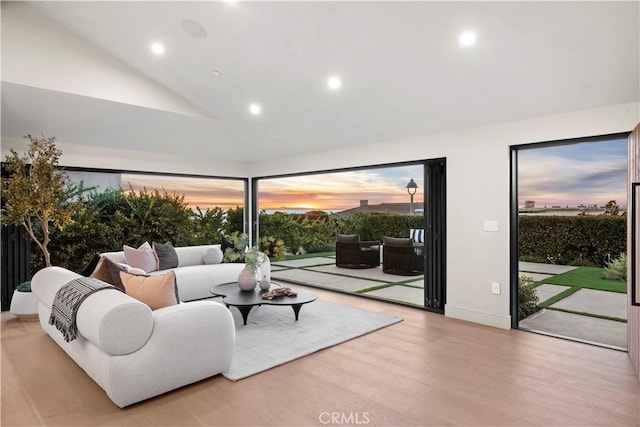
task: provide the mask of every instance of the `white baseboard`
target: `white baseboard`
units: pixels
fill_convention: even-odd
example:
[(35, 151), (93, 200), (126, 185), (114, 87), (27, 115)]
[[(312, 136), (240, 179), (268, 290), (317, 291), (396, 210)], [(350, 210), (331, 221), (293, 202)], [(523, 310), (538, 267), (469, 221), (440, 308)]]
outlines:
[(445, 316), (481, 324), (503, 329), (511, 329), (511, 316), (499, 315), (474, 310), (463, 307), (455, 306), (450, 304), (445, 304)]

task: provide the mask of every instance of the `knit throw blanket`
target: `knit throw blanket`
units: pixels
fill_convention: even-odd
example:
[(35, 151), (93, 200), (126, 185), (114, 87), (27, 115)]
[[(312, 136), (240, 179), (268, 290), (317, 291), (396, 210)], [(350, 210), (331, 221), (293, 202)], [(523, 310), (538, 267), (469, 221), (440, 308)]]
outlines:
[(55, 296), (49, 321), (49, 325), (55, 325), (58, 330), (62, 333), (66, 342), (74, 340), (77, 336), (77, 329), (76, 320), (77, 312), (82, 302), (90, 295), (100, 290), (111, 289), (119, 289), (114, 286), (97, 279), (86, 277), (82, 277), (71, 281), (59, 289)]

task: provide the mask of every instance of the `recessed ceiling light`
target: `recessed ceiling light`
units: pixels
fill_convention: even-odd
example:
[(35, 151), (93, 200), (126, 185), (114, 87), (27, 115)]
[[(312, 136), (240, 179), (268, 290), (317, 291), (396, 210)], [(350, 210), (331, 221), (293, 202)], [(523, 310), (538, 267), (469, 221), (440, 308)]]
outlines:
[(336, 90), (340, 88), (342, 84), (340, 78), (336, 76), (332, 77), (327, 80), (328, 87), (332, 90)]
[(219, 70), (213, 69), (212, 71), (213, 75), (217, 77), (221, 76), (221, 72)]
[(161, 55), (164, 54), (165, 50), (165, 48), (163, 44), (158, 42), (156, 42), (151, 45), (151, 49), (153, 53), (157, 55)]
[(463, 47), (468, 47), (474, 45), (476, 41), (476, 35), (474, 32), (470, 31), (466, 31), (462, 33), (461, 33), (459, 37), (459, 44)]
[(254, 115), (258, 115), (261, 113), (261, 109), (260, 105), (253, 103), (255, 104), (251, 104), (249, 108), (250, 113)]

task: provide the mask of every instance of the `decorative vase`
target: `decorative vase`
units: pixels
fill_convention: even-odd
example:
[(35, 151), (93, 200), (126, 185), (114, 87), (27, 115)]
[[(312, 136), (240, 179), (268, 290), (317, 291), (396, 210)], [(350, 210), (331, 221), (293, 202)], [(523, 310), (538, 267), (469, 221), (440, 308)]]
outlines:
[(262, 291), (268, 291), (271, 285), (269, 280), (265, 274), (261, 280), (260, 279), (259, 286)]
[(31, 292), (21, 292), (16, 290), (13, 295), (10, 307), (10, 312), (15, 315), (21, 320), (38, 320), (38, 298)]
[(237, 281), (239, 287), (241, 291), (254, 291), (257, 282), (255, 275), (250, 272), (247, 266), (245, 266), (240, 273)]

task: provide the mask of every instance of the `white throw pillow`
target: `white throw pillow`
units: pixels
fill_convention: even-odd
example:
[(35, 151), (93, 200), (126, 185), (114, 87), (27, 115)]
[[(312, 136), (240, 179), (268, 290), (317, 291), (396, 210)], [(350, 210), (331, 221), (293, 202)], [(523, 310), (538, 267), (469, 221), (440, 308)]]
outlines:
[(220, 264), (223, 259), (223, 253), (221, 249), (217, 247), (213, 247), (206, 250), (203, 256), (203, 263), (208, 265), (211, 264)]
[(123, 250), (127, 264), (134, 268), (138, 268), (147, 273), (157, 270), (157, 260), (154, 252), (148, 242), (146, 242), (137, 249), (136, 249), (126, 245), (123, 246)]

